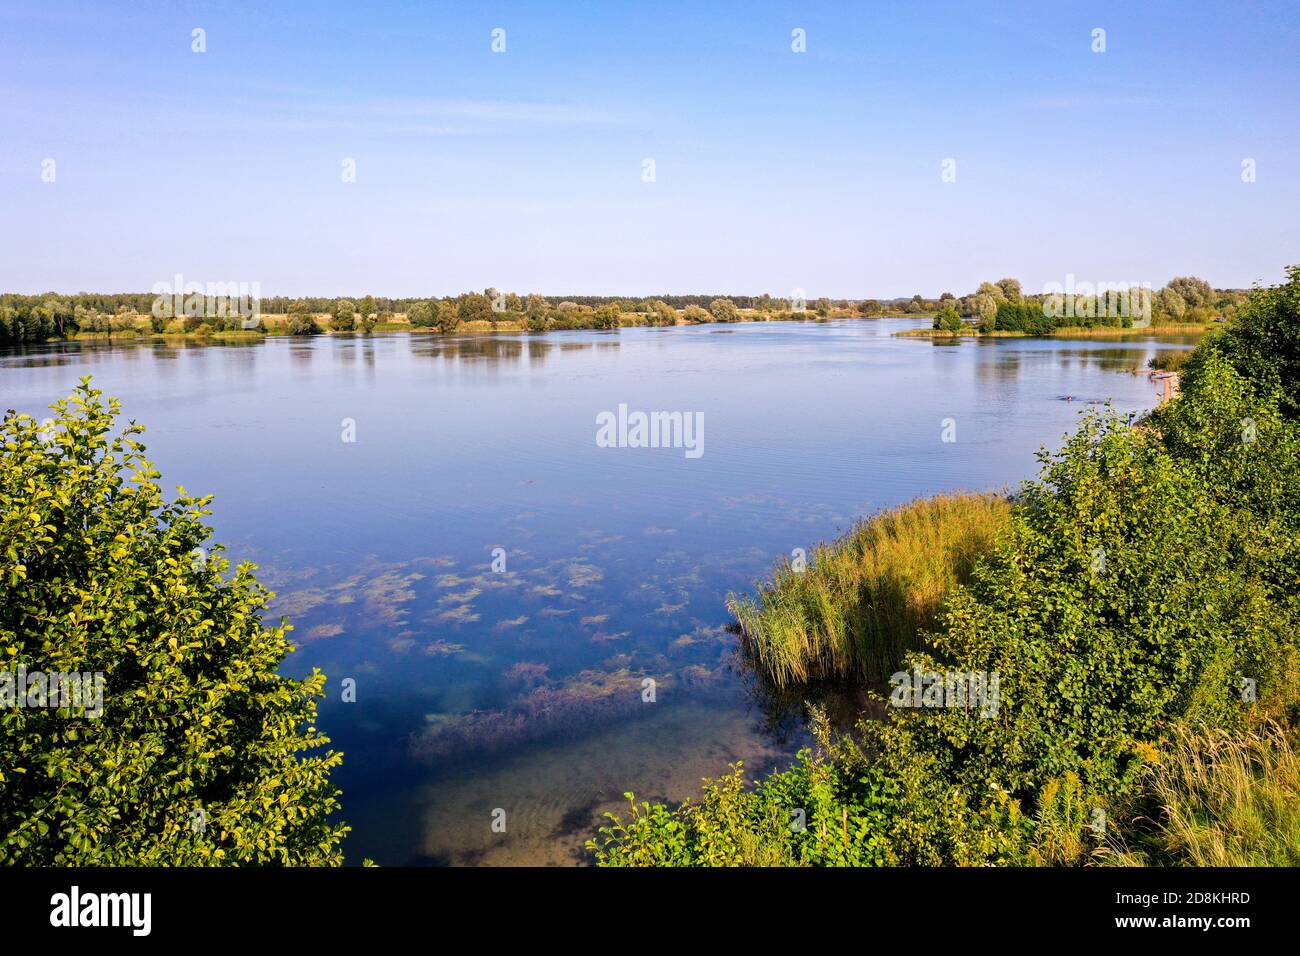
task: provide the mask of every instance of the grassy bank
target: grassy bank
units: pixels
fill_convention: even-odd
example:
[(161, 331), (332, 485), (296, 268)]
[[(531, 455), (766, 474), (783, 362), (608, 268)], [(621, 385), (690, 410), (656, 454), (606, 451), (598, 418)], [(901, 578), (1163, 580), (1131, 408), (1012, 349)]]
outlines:
[(1300, 866), (1300, 758), (1293, 736), (1282, 726), (1268, 725), (1257, 730), (1235, 735), (1215, 731), (1199, 734), (1181, 730), (1175, 734), (1162, 761), (1153, 767), (1148, 785), (1150, 806), (1116, 845), (1109, 862), (1116, 865), (1267, 866)]
[(893, 334), (902, 337), (911, 337), (941, 339), (964, 338), (1006, 338), (1043, 337), (1065, 339), (1085, 339), (1122, 340), (1157, 335), (1171, 335), (1199, 337), (1211, 330), (1212, 326), (1184, 324), (1162, 324), (1136, 328), (1094, 327), (1061, 327), (1044, 336), (1034, 336), (1027, 332), (1000, 330), (981, 331), (973, 325), (966, 325), (959, 333), (940, 329), (923, 328), (899, 331)]
[[(819, 746), (803, 751), (794, 766), (748, 787), (738, 766), (681, 807), (634, 802), (588, 845), (604, 865), (1053, 865), (1110, 862), (1294, 864), (1300, 801), (1293, 747), (1300, 720), (1300, 339), (1300, 266), (1283, 285), (1253, 292), (1229, 327), (1203, 341), (1180, 371), (1181, 393), (1138, 427), (1109, 411), (1090, 412), (1057, 452), (1043, 454), (1040, 479), (1023, 485), (995, 546), (950, 590), (926, 645), (901, 655), (900, 668), (924, 678), (925, 694), (878, 696), (882, 719), (864, 720), (850, 733), (836, 734), (815, 718)], [(835, 587), (830, 558), (825, 587), (776, 578), (771, 595), (811, 594), (793, 620), (847, 620), (858, 594)], [(769, 627), (773, 680), (791, 680), (795, 661), (822, 659), (799, 646), (795, 627)], [(979, 675), (990, 692), (974, 707), (964, 695), (946, 696), (953, 675)], [(761, 631), (763, 589), (748, 626)], [(846, 563), (854, 552), (848, 539), (838, 546)]]
[(1183, 369), (1194, 353), (1188, 350), (1164, 351), (1148, 360), (1146, 368), (1159, 372), (1177, 372)]
[(1149, 335), (1169, 335), (1199, 337), (1212, 330), (1215, 326), (1191, 324), (1153, 324), (1142, 328), (1082, 327), (1062, 327), (1056, 330), (1054, 337), (1085, 339), (1124, 339)]
[(207, 340), (226, 342), (234, 341), (241, 342), (259, 341), (266, 337), (266, 333), (250, 330), (204, 331), (186, 332), (157, 332), (139, 331), (80, 332), (70, 337), (72, 341), (103, 342), (154, 341), (165, 342), (174, 340), (196, 342)]
[(814, 679), (854, 679), (873, 683), (883, 681), (907, 652), (920, 649), (920, 634), (934, 625), (942, 603), (955, 586), (968, 581), (977, 559), (992, 549), (994, 539), (1009, 524), (1010, 506), (1004, 497), (991, 494), (941, 495), (892, 509), (861, 523), (839, 540), (816, 547), (806, 570), (786, 562), (775, 571), (772, 581), (758, 586), (756, 599), (731, 597), (727, 603), (764, 671), (781, 687)]

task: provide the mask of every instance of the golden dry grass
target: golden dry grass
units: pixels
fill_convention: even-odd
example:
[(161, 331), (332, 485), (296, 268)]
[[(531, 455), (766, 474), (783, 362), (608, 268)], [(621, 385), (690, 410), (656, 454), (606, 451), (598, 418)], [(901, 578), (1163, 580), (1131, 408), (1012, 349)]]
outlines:
[(947, 596), (956, 585), (967, 581), (977, 561), (991, 550), (997, 537), (1010, 523), (1010, 504), (1001, 494), (941, 494), (886, 511), (858, 525), (839, 540), (814, 548), (805, 571), (796, 570), (787, 559), (775, 572), (772, 582), (758, 586), (756, 599), (729, 597), (728, 605), (763, 670), (779, 687), (818, 678), (885, 679), (906, 652), (920, 647), (921, 633), (932, 626)]
[(1127, 866), (1151, 862), (1203, 867), (1300, 865), (1300, 757), (1287, 733), (1277, 725), (1268, 725), (1257, 731), (1232, 734), (1222, 731), (1198, 733), (1180, 729), (1152, 773), (1151, 790), (1161, 809), (1153, 834), (1144, 841), (1151, 847), (1151, 855), (1127, 850), (1114, 854), (1109, 862)]

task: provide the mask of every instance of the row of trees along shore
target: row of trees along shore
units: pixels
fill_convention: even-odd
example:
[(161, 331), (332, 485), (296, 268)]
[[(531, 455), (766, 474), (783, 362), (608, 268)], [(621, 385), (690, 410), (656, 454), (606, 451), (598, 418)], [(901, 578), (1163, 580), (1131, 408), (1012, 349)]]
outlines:
[(1229, 319), (1249, 294), (1242, 290), (1217, 290), (1201, 277), (1176, 277), (1158, 291), (1132, 287), (1081, 293), (1063, 291), (1055, 295), (1025, 295), (1018, 280), (1011, 278), (981, 283), (976, 291), (960, 298), (945, 292), (937, 302), (932, 329), (951, 333), (968, 332), (1012, 332), (1046, 336), (1062, 328), (1130, 328), (1140, 319), (1158, 327), (1185, 325), (1192, 327)]
[[(192, 315), (153, 315), (153, 295), (0, 295), (0, 346), (90, 335), (123, 336), (142, 335), (247, 333), (308, 335), (337, 332), (407, 331), (416, 330), (441, 332), (503, 330), (615, 329), (627, 325), (657, 326), (781, 319), (827, 318), (834, 314), (853, 314), (852, 303), (821, 298), (800, 307), (769, 296), (666, 296), (648, 299), (584, 296), (564, 297), (526, 296), (489, 289), (453, 297), (420, 299), (360, 298), (261, 298), (258, 318), (248, 321), (239, 312), (238, 303), (226, 297), (198, 298)], [(894, 314), (907, 314), (901, 304)]]
[[(503, 330), (615, 329), (624, 326), (664, 326), (716, 322), (936, 315), (936, 330), (1020, 331), (1045, 334), (1065, 325), (1124, 325), (1124, 320), (1089, 316), (1089, 302), (1077, 302), (1077, 319), (1051, 321), (1042, 311), (1043, 296), (1023, 296), (1018, 280), (1002, 279), (959, 298), (947, 292), (934, 300), (915, 295), (907, 299), (879, 300), (812, 299), (803, 304), (770, 296), (665, 295), (655, 298), (520, 295), (491, 289), (443, 298), (391, 298), (368, 295), (360, 298), (262, 298), (258, 319), (245, 320), (236, 303), (224, 296), (202, 301), (194, 314), (154, 315), (154, 294), (0, 294), (0, 345), (34, 343), (80, 336), (105, 336), (269, 334), (310, 335), (323, 333), (416, 330), (441, 332)], [(1153, 315), (1159, 324), (1203, 325), (1216, 318), (1229, 317), (1247, 293), (1237, 290), (1214, 290), (1202, 279), (1178, 278), (1153, 295)]]

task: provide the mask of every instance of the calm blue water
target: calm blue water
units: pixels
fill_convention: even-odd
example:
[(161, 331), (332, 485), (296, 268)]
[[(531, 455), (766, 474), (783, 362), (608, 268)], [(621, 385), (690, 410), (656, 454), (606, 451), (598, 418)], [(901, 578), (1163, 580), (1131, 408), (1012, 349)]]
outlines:
[[(317, 665), (330, 676), (320, 724), (347, 756), (341, 773), (350, 859), (387, 863), (571, 863), (586, 860), (580, 845), (626, 789), (646, 798), (682, 799), (736, 759), (759, 773), (788, 759), (802, 732), (762, 705), (736, 668), (724, 597), (750, 588), (781, 556), (832, 537), (878, 509), (941, 490), (1002, 488), (1034, 474), (1036, 449), (1058, 443), (1087, 402), (1111, 400), (1121, 412), (1148, 409), (1158, 398), (1151, 381), (1127, 372), (1172, 343), (1004, 339), (943, 344), (891, 335), (915, 321), (879, 320), (440, 338), (432, 335), (277, 339), (241, 346), (60, 345), (0, 354), (0, 403), (38, 416), (87, 374), (148, 428), (145, 442), (169, 484), (216, 495), (214, 525), (232, 560), (256, 560), (302, 646), (285, 667), (296, 676)], [(598, 448), (595, 417), (622, 404), (632, 410), (703, 413), (703, 455), (689, 459), (682, 448)], [(340, 701), (341, 679), (356, 680), (356, 702)], [(944, 418), (955, 422), (956, 442), (941, 442)], [(504, 810), (505, 833), (491, 828), (497, 810)], [(644, 701), (646, 677), (655, 680), (654, 701)], [(345, 441), (345, 418), (354, 422), (355, 441)]]

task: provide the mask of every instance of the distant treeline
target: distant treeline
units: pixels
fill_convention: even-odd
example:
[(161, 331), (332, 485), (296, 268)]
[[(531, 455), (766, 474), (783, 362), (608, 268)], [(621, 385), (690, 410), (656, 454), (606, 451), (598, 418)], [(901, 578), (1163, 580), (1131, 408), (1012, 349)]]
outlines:
[[(552, 308), (567, 304), (596, 308), (611, 304), (624, 313), (647, 313), (653, 311), (652, 303), (661, 302), (680, 310), (692, 305), (707, 309), (714, 300), (726, 299), (734, 303), (738, 309), (771, 312), (793, 310), (796, 300), (763, 294), (757, 296), (714, 294), (664, 295), (645, 297), (577, 295), (552, 295), (505, 293), (489, 288), (480, 293), (469, 292), (458, 296), (432, 297), (439, 302), (460, 302), (467, 296), (484, 294), (490, 301), (502, 295), (507, 299), (507, 310), (523, 312), (526, 300), (538, 300)], [(310, 312), (333, 313), (340, 298), (295, 298), (276, 296), (261, 299), (262, 311), (271, 314), (287, 314), (295, 302), (305, 303)], [(408, 313), (417, 303), (431, 301), (427, 298), (391, 298), (372, 296), (373, 301), (380, 310), (396, 313)], [(856, 307), (858, 300), (838, 299), (820, 299), (834, 308), (849, 309)], [(889, 304), (905, 305), (908, 299), (887, 300)]]
[[(781, 298), (768, 295), (665, 295), (649, 298), (605, 296), (549, 296), (500, 292), (493, 288), (446, 297), (264, 297), (257, 301), (257, 318), (250, 319), (231, 295), (165, 297), (171, 310), (156, 314), (161, 297), (153, 293), (0, 294), (0, 345), (39, 342), (83, 333), (122, 334), (209, 333), (252, 331), (312, 334), (326, 330), (363, 332), (408, 326), (452, 332), (470, 323), (531, 330), (613, 328), (628, 324), (649, 325), (841, 316), (936, 315), (935, 327), (958, 331), (968, 321), (982, 330), (1023, 331), (1046, 335), (1062, 325), (1126, 324), (1126, 316), (1113, 315), (1104, 296), (1071, 293), (1053, 304), (1050, 296), (1023, 295), (1018, 279), (1001, 279), (960, 298), (948, 292), (933, 300), (919, 295), (894, 299)], [(1162, 322), (1204, 323), (1231, 314), (1246, 293), (1234, 290), (1215, 290), (1202, 279), (1181, 276), (1147, 297), (1154, 317)]]
[(258, 299), (255, 318), (240, 309), (248, 304), (228, 295), (205, 296), (201, 293), (161, 297), (154, 294), (0, 294), (0, 345), (38, 342), (85, 333), (124, 334), (205, 333), (240, 331), (270, 331), (301, 335), (332, 331), (361, 332), (405, 326), (452, 332), (468, 324), (545, 331), (553, 329), (614, 329), (626, 324), (667, 325), (739, 321), (747, 317), (772, 319), (828, 316), (856, 310), (856, 301), (821, 298), (811, 301), (760, 296), (669, 295), (649, 299), (607, 296), (523, 296), (491, 289), (442, 298), (338, 297), (267, 297)]

